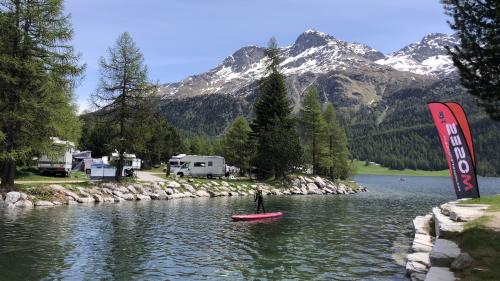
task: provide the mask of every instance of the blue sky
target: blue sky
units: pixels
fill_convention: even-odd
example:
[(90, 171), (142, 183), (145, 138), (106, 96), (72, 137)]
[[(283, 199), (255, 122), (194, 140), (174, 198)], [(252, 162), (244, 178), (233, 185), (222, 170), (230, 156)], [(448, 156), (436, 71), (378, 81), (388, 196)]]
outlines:
[(342, 40), (365, 43), (385, 53), (393, 52), (410, 43), (418, 41), (425, 35), (432, 32), (452, 33), (446, 22), (448, 18), (444, 13), (439, 0), (248, 0), (147, 0), (140, 1), (123, 0), (66, 0), (66, 11), (71, 14), (71, 21), (75, 32), (73, 41), (76, 49), (82, 56), (82, 62), (88, 64), (84, 79), (76, 90), (77, 101), (81, 110), (87, 108), (88, 98), (98, 85), (98, 59), (106, 54), (107, 48), (113, 46), (116, 39), (121, 33), (126, 31), (130, 33), (143, 53), (149, 69), (149, 78), (160, 83), (178, 81), (190, 75), (204, 72), (215, 66), (226, 57), (241, 47), (247, 45), (265, 46), (270, 36), (275, 36), (280, 46), (292, 44), (300, 33), (312, 27)]

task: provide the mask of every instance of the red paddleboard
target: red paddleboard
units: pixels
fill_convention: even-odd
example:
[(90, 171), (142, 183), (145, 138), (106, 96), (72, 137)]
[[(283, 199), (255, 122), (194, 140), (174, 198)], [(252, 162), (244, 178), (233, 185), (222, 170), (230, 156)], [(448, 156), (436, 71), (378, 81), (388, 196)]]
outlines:
[(283, 213), (281, 212), (275, 212), (271, 213), (252, 214), (234, 215), (232, 217), (233, 220), (238, 221), (244, 221), (257, 220), (271, 218), (275, 218), (283, 216)]

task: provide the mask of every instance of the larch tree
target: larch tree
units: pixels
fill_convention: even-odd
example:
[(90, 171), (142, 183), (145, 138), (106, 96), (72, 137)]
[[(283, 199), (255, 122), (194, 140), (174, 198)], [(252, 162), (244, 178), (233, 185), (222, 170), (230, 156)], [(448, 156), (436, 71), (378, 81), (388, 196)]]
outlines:
[(114, 47), (108, 49), (107, 58), (101, 57), (99, 62), (100, 70), (100, 82), (98, 88), (92, 95), (93, 104), (99, 112), (98, 114), (109, 124), (109, 144), (118, 151), (118, 159), (116, 163), (115, 181), (121, 181), (123, 168), (125, 163), (124, 152), (131, 153), (136, 150), (140, 150), (144, 146), (145, 138), (142, 125), (147, 126), (150, 102), (154, 97), (156, 90), (156, 86), (148, 80), (147, 68), (144, 63), (144, 57), (130, 35), (126, 32), (119, 36)]
[(311, 86), (303, 101), (303, 105), (300, 111), (300, 122), (302, 130), (302, 137), (306, 147), (305, 159), (312, 164), (313, 170), (313, 174), (318, 174), (324, 146), (326, 143), (326, 124), (323, 118), (317, 90), (315, 86)]
[(326, 123), (327, 140), (328, 144), (325, 155), (326, 155), (322, 160), (322, 165), (328, 169), (328, 174), (331, 179), (347, 179), (351, 173), (351, 169), (349, 161), (349, 156), (350, 154), (347, 143), (347, 137), (345, 132), (338, 121), (336, 115), (333, 105), (329, 102), (323, 113), (323, 116)]
[(257, 100), (254, 105), (255, 118), (252, 123), (252, 128), (256, 143), (257, 150), (254, 164), (259, 170), (260, 176), (265, 177), (272, 176), (279, 177), (283, 177), (295, 167), (301, 164), (302, 153), (297, 132), (295, 128), (295, 123), (291, 116), (292, 109), (287, 96), (287, 92), (284, 78), (280, 71), (280, 63), (281, 61), (275, 38), (271, 38), (269, 45), (265, 52), (267, 60), (267, 75), (259, 83)]
[(77, 63), (79, 59), (70, 43), (73, 33), (68, 16), (64, 12), (62, 0), (43, 1), (39, 0), (0, 0), (0, 7), (0, 172), (2, 189), (9, 190), (14, 188), (16, 165), (22, 163), (43, 152), (49, 151), (51, 147), (50, 137), (54, 136), (73, 141), (79, 139), (80, 125), (73, 98), (73, 89), (85, 67)]
[(254, 146), (251, 137), (252, 130), (248, 122), (243, 116), (238, 116), (235, 120), (231, 125), (228, 130), (225, 134), (222, 143), (223, 150), (225, 158), (227, 163), (234, 165), (240, 168), (242, 175), (245, 171), (250, 173), (250, 165), (251, 161), (254, 151)]
[(500, 1), (496, 0), (442, 0), (446, 13), (454, 19), (449, 22), (452, 29), (456, 31), (460, 39), (460, 43), (456, 46), (447, 48), (449, 53), (452, 57), (454, 64), (458, 69), (460, 76), (461, 83), (470, 93), (478, 98), (478, 104), (483, 107), (492, 119), (500, 121)]

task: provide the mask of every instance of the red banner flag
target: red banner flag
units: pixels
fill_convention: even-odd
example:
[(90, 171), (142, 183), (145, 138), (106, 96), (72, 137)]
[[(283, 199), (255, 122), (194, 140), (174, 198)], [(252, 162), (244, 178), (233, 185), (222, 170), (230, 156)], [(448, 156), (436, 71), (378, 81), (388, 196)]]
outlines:
[(455, 103), (450, 103), (430, 102), (428, 106), (433, 118), (435, 125), (437, 129), (442, 146), (445, 153), (457, 198), (479, 198), (479, 191), (476, 174), (476, 169), (472, 138), (466, 116), (461, 106)]

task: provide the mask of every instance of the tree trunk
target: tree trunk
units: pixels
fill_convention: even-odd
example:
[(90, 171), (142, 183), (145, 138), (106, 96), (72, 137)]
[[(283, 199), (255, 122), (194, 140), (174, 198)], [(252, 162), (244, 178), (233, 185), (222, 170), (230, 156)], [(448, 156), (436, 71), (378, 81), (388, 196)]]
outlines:
[(14, 179), (15, 175), (16, 165), (15, 161), (11, 160), (5, 160), (7, 161), (3, 161), (0, 165), (1, 171), (1, 182), (0, 189), (7, 192), (13, 190), (14, 190)]
[(120, 182), (121, 182), (122, 178), (122, 174), (124, 165), (124, 153), (125, 152), (121, 151), (119, 153), (119, 158), (117, 168), (115, 175), (115, 181)]

